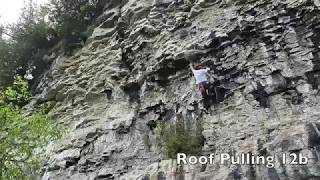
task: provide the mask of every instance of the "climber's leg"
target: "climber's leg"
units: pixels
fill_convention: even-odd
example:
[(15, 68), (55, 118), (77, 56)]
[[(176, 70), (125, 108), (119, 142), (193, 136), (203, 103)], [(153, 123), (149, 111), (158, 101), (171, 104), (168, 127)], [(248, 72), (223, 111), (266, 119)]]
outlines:
[(208, 82), (206, 82), (205, 81), (204, 86), (206, 93), (207, 97), (211, 96), (210, 87), (210, 83)]
[(201, 93), (202, 97), (203, 103), (204, 108), (207, 109), (210, 107), (210, 99), (208, 95), (208, 86), (207, 82), (201, 82), (199, 85), (199, 89)]
[(201, 82), (199, 85), (199, 89), (201, 93), (203, 99), (206, 99), (207, 97), (207, 93), (205, 85), (205, 82)]

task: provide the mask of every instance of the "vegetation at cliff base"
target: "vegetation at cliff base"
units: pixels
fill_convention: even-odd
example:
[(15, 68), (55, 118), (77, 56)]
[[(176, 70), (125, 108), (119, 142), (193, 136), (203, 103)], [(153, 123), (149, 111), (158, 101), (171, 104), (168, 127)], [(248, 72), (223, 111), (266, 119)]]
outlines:
[(170, 124), (165, 124), (163, 123), (158, 126), (156, 130), (157, 138), (161, 146), (163, 146), (162, 150), (164, 154), (171, 158), (176, 158), (177, 153), (184, 153), (190, 155), (199, 155), (201, 154), (204, 141), (204, 139), (201, 133), (202, 132), (194, 132), (189, 129), (186, 128), (182, 123), (178, 123), (174, 125)]
[(41, 163), (43, 159), (43, 155), (46, 145), (60, 136), (60, 132), (47, 115), (40, 110), (31, 112), (24, 112), (21, 107), (29, 101), (31, 96), (28, 91), (28, 84), (19, 77), (15, 77), (14, 86), (0, 89), (0, 168), (0, 180), (22, 180), (35, 179), (40, 175)]

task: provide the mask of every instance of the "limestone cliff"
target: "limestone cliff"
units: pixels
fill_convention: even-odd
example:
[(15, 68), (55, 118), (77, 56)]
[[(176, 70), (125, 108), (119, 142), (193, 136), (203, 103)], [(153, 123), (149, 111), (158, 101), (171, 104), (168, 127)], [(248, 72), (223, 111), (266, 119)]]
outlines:
[[(319, 92), (320, 78), (320, 2), (316, 0), (156, 0), (110, 0), (106, 5), (104, 14), (99, 18), (100, 25), (96, 28), (85, 46), (72, 57), (59, 56), (54, 61), (52, 67), (37, 88), (41, 93), (35, 98), (34, 103), (48, 101), (53, 106), (51, 113), (68, 128), (64, 138), (52, 146), (50, 158), (46, 162), (42, 179), (63, 180), (138, 179), (149, 180), (153, 179), (240, 180), (288, 180), (320, 180), (319, 152), (320, 139), (320, 97)], [(278, 159), (280, 153), (301, 153), (310, 159), (307, 165), (298, 166), (276, 163), (274, 168), (267, 168), (263, 165), (242, 165), (220, 164), (217, 158), (212, 165), (188, 165), (178, 168), (175, 161), (167, 158), (161, 154), (155, 140), (155, 134), (149, 126), (151, 122), (163, 121), (174, 124), (178, 114), (187, 126), (193, 128), (200, 124), (205, 141), (203, 148), (203, 154), (215, 153), (275, 155)], [(208, 113), (204, 113), (197, 86), (189, 68), (189, 60), (198, 61), (211, 68), (211, 78), (217, 95), (214, 99)]]

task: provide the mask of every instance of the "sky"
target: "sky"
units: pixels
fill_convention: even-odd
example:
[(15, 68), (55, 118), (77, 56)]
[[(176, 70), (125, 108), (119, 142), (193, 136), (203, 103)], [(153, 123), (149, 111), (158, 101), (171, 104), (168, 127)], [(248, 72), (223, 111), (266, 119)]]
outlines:
[[(24, 5), (24, 1), (26, 0), (0, 0), (0, 24), (7, 23), (13, 23), (17, 21), (19, 17), (21, 10), (21, 9)], [(49, 0), (33, 0), (35, 3), (39, 4), (43, 4)]]

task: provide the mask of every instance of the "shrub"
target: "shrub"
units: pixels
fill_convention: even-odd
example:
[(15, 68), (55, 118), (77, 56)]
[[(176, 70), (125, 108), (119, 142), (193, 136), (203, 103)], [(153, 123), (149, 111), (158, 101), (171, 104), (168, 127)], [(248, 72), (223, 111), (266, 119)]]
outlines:
[(14, 81), (13, 86), (5, 88), (3, 88), (0, 92), (0, 105), (10, 104), (16, 106), (21, 107), (27, 103), (30, 99), (31, 95), (29, 94), (28, 87), (28, 83), (21, 78), (22, 77), (17, 76)]
[(183, 125), (179, 123), (175, 125), (171, 125), (161, 124), (157, 127), (156, 132), (157, 130), (157, 138), (159, 142), (163, 145), (163, 151), (168, 157), (172, 158), (176, 158), (176, 154), (179, 153), (184, 153), (190, 155), (199, 155), (201, 154), (204, 141), (204, 138), (201, 132), (194, 132), (185, 128)]
[(46, 145), (60, 136), (60, 133), (48, 117), (40, 110), (30, 113), (30, 115), (25, 115), (21, 109), (20, 102), (27, 102), (30, 98), (30, 94), (28, 94), (27, 84), (21, 78), (17, 78), (13, 87), (3, 88), (0, 91), (0, 147), (0, 179), (4, 180), (15, 179), (36, 179), (40, 174), (40, 169)]

